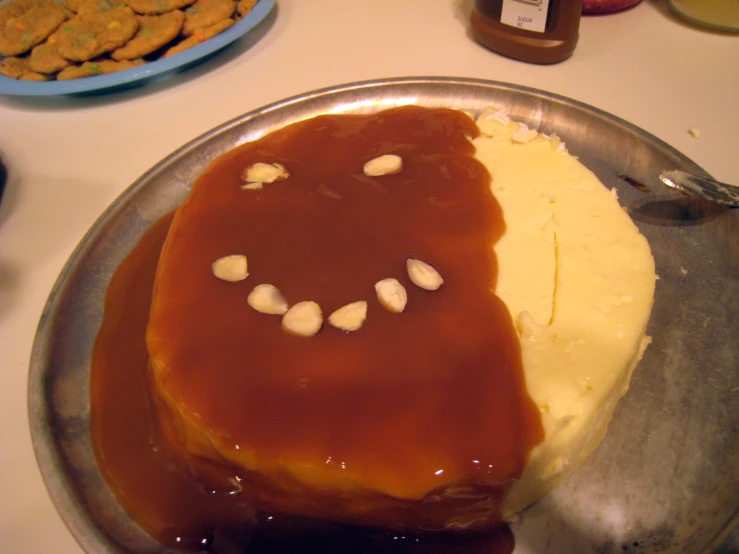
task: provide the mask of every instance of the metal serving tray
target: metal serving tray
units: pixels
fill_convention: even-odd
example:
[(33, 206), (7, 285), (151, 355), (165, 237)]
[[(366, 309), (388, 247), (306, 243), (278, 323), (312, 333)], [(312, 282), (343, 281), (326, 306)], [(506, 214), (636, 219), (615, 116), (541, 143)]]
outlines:
[(705, 174), (695, 163), (645, 131), (600, 110), (554, 94), (503, 83), (449, 78), (410, 78), (358, 83), (307, 93), (249, 113), (220, 126), (171, 154), (136, 181), (104, 212), (74, 252), (53, 289), (42, 316), (32, 354), (28, 393), (32, 438), (42, 475), (60, 514), (86, 552), (168, 552), (134, 524), (117, 503), (98, 472), (89, 440), (89, 379), (91, 350), (101, 321), (104, 295), (113, 271), (153, 222), (182, 203), (193, 181), (213, 159), (238, 145), (293, 122), (323, 113), (364, 113), (403, 104), (452, 107), (476, 112), (494, 104), (533, 127), (563, 137), (569, 149), (609, 187), (616, 187), (621, 201), (649, 241), (655, 257), (659, 278), (649, 332), (653, 339), (612, 422), (606, 438), (589, 461), (553, 493), (524, 512), (512, 526), (516, 539), (516, 553), (688, 553), (736, 551), (731, 534), (739, 507), (739, 273), (739, 221), (734, 212), (688, 199), (659, 185), (659, 172), (674, 168)]

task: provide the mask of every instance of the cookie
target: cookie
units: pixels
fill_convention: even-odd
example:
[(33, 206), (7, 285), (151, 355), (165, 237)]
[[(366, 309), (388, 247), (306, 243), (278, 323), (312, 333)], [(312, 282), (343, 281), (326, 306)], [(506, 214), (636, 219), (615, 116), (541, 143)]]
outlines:
[(19, 79), (25, 71), (27, 67), (24, 60), (13, 56), (10, 56), (0, 60), (0, 74), (1, 74), (14, 79)]
[(36, 45), (42, 42), (62, 24), (67, 19), (63, 6), (53, 0), (13, 0), (13, 1), (0, 5), (0, 56), (15, 56), (27, 52)]
[(103, 60), (89, 61), (85, 62), (79, 66), (71, 66), (61, 71), (57, 76), (57, 80), (67, 80), (112, 73), (140, 66), (146, 63), (142, 60), (134, 60), (116, 61), (104, 59)]
[(111, 57), (115, 60), (125, 60), (138, 58), (149, 54), (164, 46), (176, 38), (182, 29), (185, 19), (185, 15), (180, 9), (157, 16), (138, 16), (139, 29), (136, 35), (125, 45), (111, 52)]
[(165, 13), (177, 9), (183, 8), (194, 3), (195, 0), (127, 0), (127, 4), (137, 13), (143, 15), (156, 15)]
[(230, 18), (236, 9), (236, 4), (235, 0), (198, 0), (185, 10), (185, 22), (182, 30), (183, 36), (191, 36), (199, 29), (212, 26), (223, 20)]
[(57, 33), (54, 33), (43, 43), (34, 47), (28, 59), (28, 64), (31, 69), (36, 72), (46, 74), (55, 73), (71, 65), (71, 63), (60, 55), (57, 46)]
[(62, 0), (62, 2), (63, 6), (69, 10), (74, 13), (77, 13), (79, 6), (82, 2), (84, 0)]
[(75, 14), (82, 13), (88, 13), (98, 11), (107, 11), (111, 8), (119, 5), (124, 2), (116, 0), (62, 0), (63, 6)]
[(237, 7), (237, 12), (240, 17), (243, 17), (247, 15), (257, 3), (257, 0), (239, 0)]
[(218, 23), (209, 27), (199, 29), (192, 35), (186, 38), (166, 51), (163, 57), (166, 58), (198, 45), (213, 37), (232, 26), (235, 20), (229, 19), (221, 21)]
[(114, 8), (121, 6), (125, 6), (125, 2), (121, 0), (73, 0), (76, 4), (76, 10), (74, 10), (78, 15), (83, 16), (101, 12), (107, 12)]
[(50, 79), (51, 77), (34, 71), (29, 67), (27, 59), (10, 56), (0, 60), (0, 74), (16, 79), (32, 81), (44, 81)]
[(107, 11), (80, 15), (62, 25), (58, 34), (57, 43), (58, 51), (64, 58), (74, 61), (87, 61), (122, 46), (135, 35), (139, 27), (138, 21), (133, 13), (129, 8), (121, 7), (114, 7)]
[(53, 76), (48, 74), (44, 74), (32, 71), (28, 71), (20, 76), (18, 79), (25, 81), (34, 81), (39, 82), (51, 80)]

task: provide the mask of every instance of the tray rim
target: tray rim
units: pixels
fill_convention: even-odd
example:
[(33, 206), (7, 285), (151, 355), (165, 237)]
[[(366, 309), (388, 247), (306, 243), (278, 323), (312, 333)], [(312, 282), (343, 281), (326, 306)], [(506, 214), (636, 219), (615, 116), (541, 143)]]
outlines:
[[(86, 514), (75, 490), (68, 485), (68, 472), (54, 437), (53, 414), (47, 401), (46, 372), (50, 351), (54, 342), (52, 325), (63, 303), (66, 290), (80, 262), (95, 245), (105, 229), (107, 221), (134, 199), (161, 170), (222, 134), (236, 127), (279, 110), (314, 99), (333, 95), (340, 96), (356, 91), (412, 86), (451, 85), (492, 89), (532, 97), (549, 102), (565, 104), (616, 124), (674, 156), (697, 173), (710, 176), (705, 170), (669, 144), (634, 124), (589, 104), (558, 94), (531, 87), (493, 80), (440, 76), (422, 76), (365, 80), (329, 86), (288, 97), (239, 115), (190, 140), (155, 164), (121, 192), (93, 223), (68, 258), (50, 291), (40, 316), (31, 352), (27, 389), (28, 418), (34, 452), (41, 475), (50, 497), (60, 517), (85, 552), (129, 552), (112, 545), (110, 539)], [(717, 549), (732, 535), (739, 524), (739, 507), (725, 527), (718, 532), (702, 551), (708, 553)]]

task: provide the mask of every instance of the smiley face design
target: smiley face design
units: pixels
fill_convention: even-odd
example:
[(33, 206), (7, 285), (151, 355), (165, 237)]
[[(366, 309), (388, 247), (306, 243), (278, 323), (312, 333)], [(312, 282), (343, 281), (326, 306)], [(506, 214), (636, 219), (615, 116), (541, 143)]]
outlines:
[[(312, 336), (319, 332), (323, 325), (323, 313), (318, 303), (311, 301), (302, 301), (290, 306), (278, 288), (272, 284), (257, 284), (248, 296), (248, 303), (254, 310), (266, 314), (282, 316), (282, 328), (292, 334), (305, 337)], [(243, 170), (242, 178), (246, 183), (240, 187), (245, 191), (262, 191), (264, 187), (289, 178), (290, 173), (281, 163), (256, 162)], [(367, 316), (367, 300), (358, 300), (345, 305), (332, 312), (327, 319), (328, 323), (338, 329), (349, 332), (360, 330)], [(384, 308), (393, 313), (403, 313), (408, 299), (407, 290), (397, 279), (390, 277), (376, 282), (374, 287), (377, 299)], [(228, 282), (239, 282), (248, 278), (248, 260), (246, 254), (232, 254), (221, 257), (212, 263), (213, 276)], [(432, 265), (410, 256), (406, 261), (406, 270), (411, 282), (422, 289), (430, 291), (438, 290), (443, 285), (443, 278)], [(399, 173), (403, 166), (402, 158), (394, 154), (385, 154), (367, 161), (363, 166), (364, 175), (375, 178)], [(324, 187), (323, 194), (331, 197), (329, 190)]]

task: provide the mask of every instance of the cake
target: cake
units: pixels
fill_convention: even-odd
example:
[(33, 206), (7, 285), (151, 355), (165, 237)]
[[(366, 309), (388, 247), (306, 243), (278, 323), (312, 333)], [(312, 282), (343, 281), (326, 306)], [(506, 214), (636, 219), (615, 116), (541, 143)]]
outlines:
[(390, 529), (467, 530), (493, 528), (549, 491), (588, 457), (604, 436), (614, 410), (648, 341), (645, 335), (656, 280), (649, 245), (609, 191), (553, 137), (543, 135), (488, 109), (475, 121), (460, 111), (405, 106), (370, 115), (326, 115), (288, 126), (219, 158), (194, 185), (190, 196), (176, 214), (159, 260), (147, 336), (153, 390), (161, 431), (175, 458), (210, 489), (226, 492), (265, 511)]

